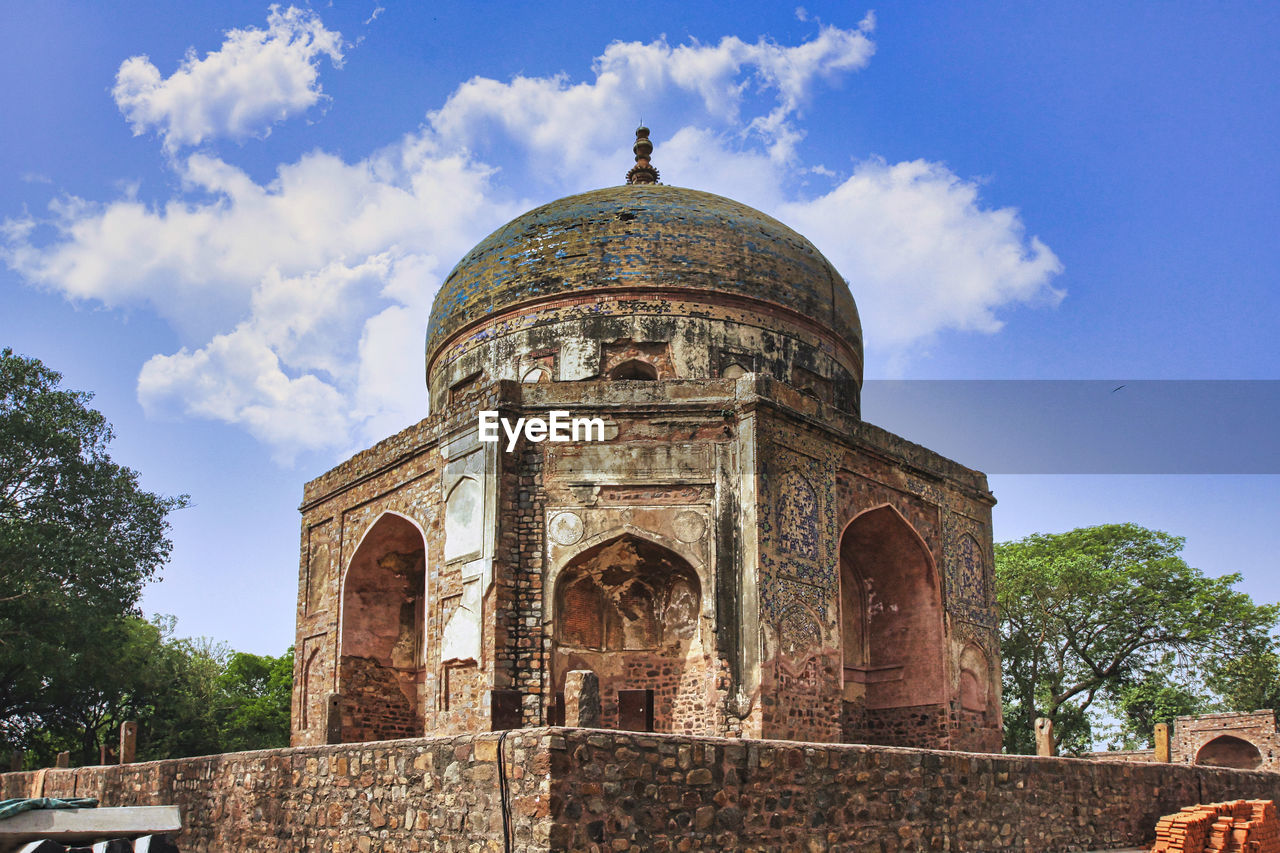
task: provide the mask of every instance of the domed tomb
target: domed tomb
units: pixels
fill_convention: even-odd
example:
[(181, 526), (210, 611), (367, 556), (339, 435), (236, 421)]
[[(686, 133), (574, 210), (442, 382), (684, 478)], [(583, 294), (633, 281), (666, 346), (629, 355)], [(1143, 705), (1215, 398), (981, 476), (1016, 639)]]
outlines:
[(748, 205), (709, 193), (659, 184), (627, 184), (563, 198), (519, 216), (479, 243), (449, 274), (435, 300), (426, 339), (427, 374), (433, 412), (448, 404), (450, 390), (492, 380), (565, 381), (605, 378), (700, 379), (737, 376), (749, 372), (768, 373), (845, 411), (857, 413), (863, 361), (861, 328), (853, 297), (839, 272), (805, 237)]
[(307, 484), (303, 503), (293, 741), (304, 744), (568, 724), (671, 733), (999, 751), (1001, 723), (989, 492), (984, 476), (861, 420), (859, 404), (863, 357), (859, 318), (846, 282), (807, 239), (757, 210), (718, 195), (659, 184), (647, 129), (639, 128), (627, 185), (567, 197), (519, 216), (477, 245), (447, 277), (434, 303), (425, 350), (432, 414)]

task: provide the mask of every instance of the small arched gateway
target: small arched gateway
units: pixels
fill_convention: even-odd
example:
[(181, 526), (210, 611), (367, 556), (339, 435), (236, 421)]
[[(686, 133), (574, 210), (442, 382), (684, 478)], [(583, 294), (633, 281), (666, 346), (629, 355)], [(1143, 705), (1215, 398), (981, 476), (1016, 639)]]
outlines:
[(1195, 764), (1250, 770), (1258, 768), (1262, 762), (1261, 752), (1255, 745), (1244, 739), (1229, 735), (1222, 735), (1210, 741), (1200, 748), (1195, 757)]
[(367, 531), (352, 557), (343, 577), (340, 646), (339, 688), (344, 700), (341, 740), (352, 742), (419, 736), (423, 733), (421, 698), (425, 588), (425, 542), (419, 529), (406, 518), (386, 512)]
[(699, 628), (701, 589), (697, 574), (684, 558), (651, 541), (628, 533), (589, 548), (573, 558), (559, 574), (555, 587), (553, 619), (553, 680), (557, 695), (562, 693), (567, 672), (582, 669), (594, 671), (600, 682), (602, 721), (604, 727), (656, 731), (700, 731), (705, 713), (705, 664)]

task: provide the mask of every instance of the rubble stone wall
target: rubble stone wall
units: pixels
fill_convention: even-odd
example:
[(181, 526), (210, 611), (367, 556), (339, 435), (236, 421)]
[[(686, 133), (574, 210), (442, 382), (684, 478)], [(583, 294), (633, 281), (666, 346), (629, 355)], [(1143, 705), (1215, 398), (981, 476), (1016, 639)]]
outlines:
[(1280, 797), (1280, 774), (1194, 767), (917, 750), (884, 747), (772, 741), (709, 739), (574, 729), (551, 741), (551, 850), (602, 848), (666, 851), (694, 849), (735, 850), (948, 851), (1025, 851), (1029, 853), (1136, 846), (1152, 841), (1157, 819), (1186, 805), (1223, 799)]
[[(45, 771), (44, 795), (97, 797), (106, 805), (178, 804), (186, 827), (178, 842), (183, 851), (473, 851), (760, 849), (871, 851), (1057, 851), (1122, 847), (1151, 842), (1158, 817), (1192, 804), (1241, 798), (1280, 799), (1280, 774), (1190, 766), (988, 755), (869, 746), (709, 738), (585, 729), (525, 729), (507, 733), (285, 749), (128, 765)], [(30, 794), (36, 773), (0, 774), (0, 798)]]
[[(271, 750), (114, 766), (45, 771), (43, 795), (54, 797), (93, 796), (104, 806), (178, 804), (184, 828), (176, 843), (184, 853), (220, 853), (260, 851), (276, 853), (463, 850), (496, 851), (505, 850), (499, 755), (506, 756), (507, 820), (515, 849), (546, 850), (548, 731), (532, 731), (497, 734)], [(37, 773), (0, 774), (0, 798), (28, 796)]]

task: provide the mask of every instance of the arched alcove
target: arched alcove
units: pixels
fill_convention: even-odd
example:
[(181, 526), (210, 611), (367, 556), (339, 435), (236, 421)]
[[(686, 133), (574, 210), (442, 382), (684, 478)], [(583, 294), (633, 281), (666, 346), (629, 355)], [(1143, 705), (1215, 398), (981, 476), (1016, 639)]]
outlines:
[(841, 631), (845, 712), (843, 722), (846, 740), (901, 743), (912, 741), (910, 728), (922, 715), (905, 709), (942, 705), (946, 700), (944, 669), (945, 652), (940, 591), (932, 556), (914, 528), (892, 507), (882, 506), (859, 514), (846, 528), (840, 543)]
[(481, 550), (483, 522), (483, 495), (479, 482), (471, 477), (463, 477), (452, 488), (446, 500), (445, 511), (443, 555), (446, 562), (477, 553)]
[(968, 644), (960, 655), (959, 694), (961, 710), (968, 712), (985, 714), (989, 705), (990, 677), (990, 666), (986, 656), (980, 648), (973, 644)]
[(349, 742), (420, 736), (423, 732), (419, 685), (422, 674), (425, 597), (425, 543), (418, 527), (403, 517), (389, 513), (381, 516), (366, 533), (351, 559), (344, 575), (341, 632), (340, 690), (344, 700), (343, 740)]
[(1198, 752), (1195, 759), (1195, 764), (1250, 770), (1258, 768), (1262, 762), (1261, 753), (1255, 745), (1243, 739), (1229, 735), (1222, 735), (1206, 743)]
[(627, 703), (643, 693), (653, 713), (644, 726), (656, 731), (702, 733), (706, 712), (705, 685), (706, 665), (698, 632), (702, 590), (696, 573), (685, 559), (652, 541), (628, 533), (589, 548), (571, 559), (556, 577), (553, 611), (553, 683), (557, 692), (562, 692), (567, 671), (589, 668), (599, 677), (603, 725), (612, 728), (641, 728), (641, 724), (629, 712)]
[(652, 381), (658, 379), (658, 372), (654, 365), (639, 359), (630, 359), (619, 364), (610, 371), (609, 376), (611, 380)]
[(321, 682), (319, 649), (313, 648), (305, 656), (302, 669), (302, 698), (299, 710), (301, 716), (299, 728), (304, 731), (308, 731), (313, 727), (319, 725), (323, 719), (326, 695)]

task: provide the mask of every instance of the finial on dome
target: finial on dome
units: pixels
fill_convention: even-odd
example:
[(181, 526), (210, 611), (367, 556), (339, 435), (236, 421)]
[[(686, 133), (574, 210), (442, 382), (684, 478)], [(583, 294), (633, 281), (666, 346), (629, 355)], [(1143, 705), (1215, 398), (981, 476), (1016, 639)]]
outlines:
[(633, 149), (635, 155), (636, 165), (627, 172), (626, 179), (626, 184), (654, 184), (658, 183), (659, 171), (651, 165), (650, 156), (653, 149), (653, 144), (649, 138), (649, 129), (642, 124), (636, 130), (636, 139)]

